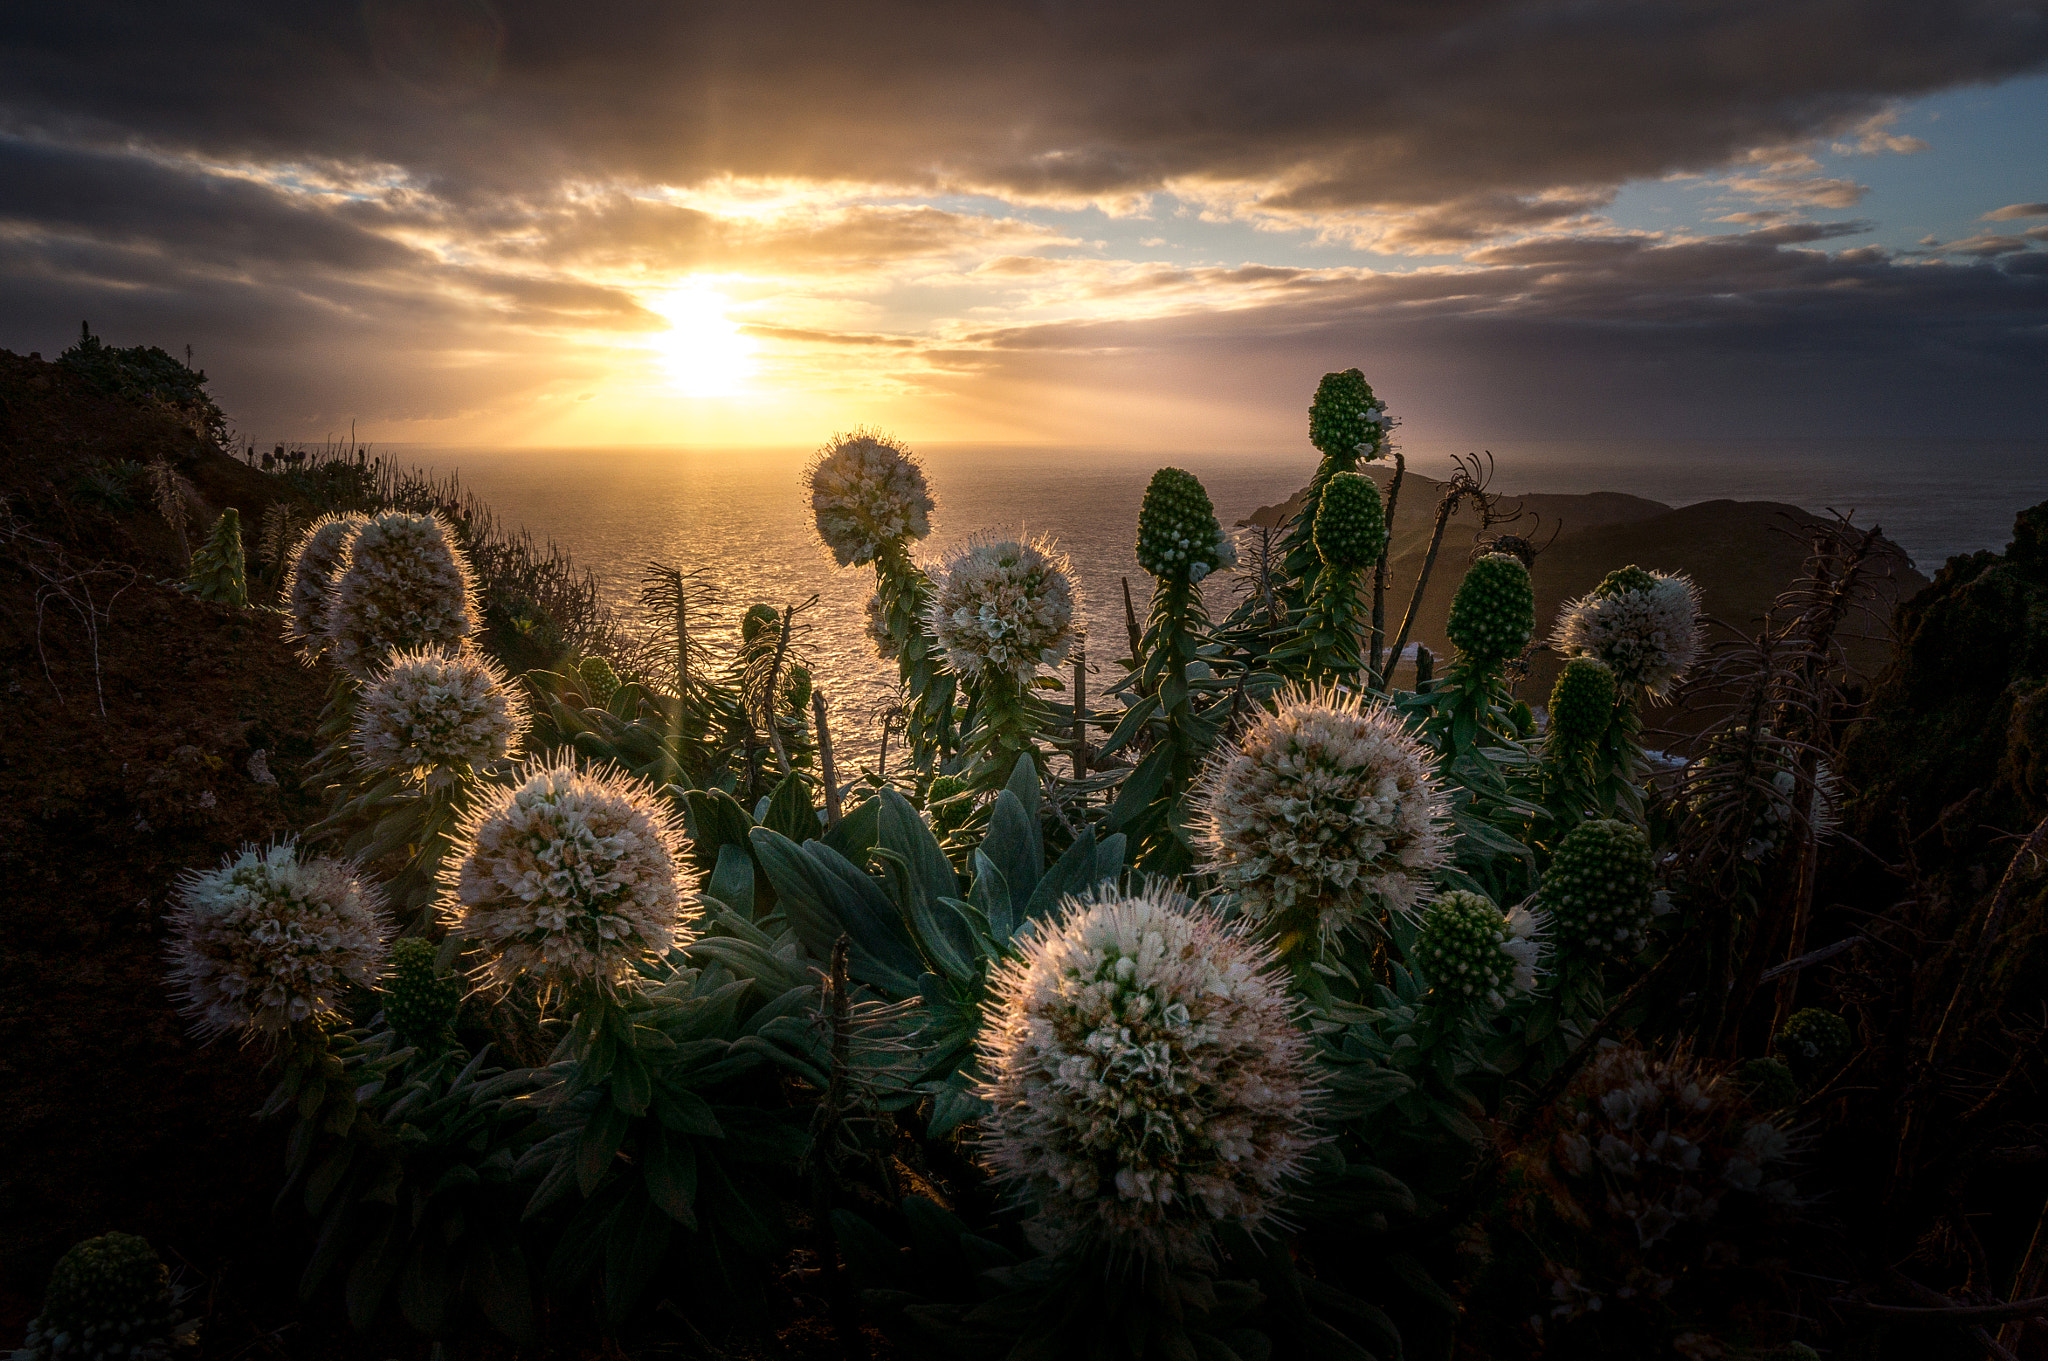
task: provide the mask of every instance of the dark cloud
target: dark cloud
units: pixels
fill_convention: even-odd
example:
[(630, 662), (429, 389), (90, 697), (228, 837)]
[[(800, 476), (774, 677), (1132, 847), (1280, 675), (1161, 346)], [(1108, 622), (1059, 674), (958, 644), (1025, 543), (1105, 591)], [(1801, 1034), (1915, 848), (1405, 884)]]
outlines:
[(1484, 269), (1333, 278), (1305, 275), (1248, 306), (1156, 319), (998, 328), (968, 336), (971, 346), (933, 356), (953, 380), (1053, 392), (1141, 390), (1242, 407), (1263, 428), (1291, 431), (1307, 384), (1323, 372), (1359, 363), (1405, 418), (1437, 430), (1489, 431), (1513, 437), (1924, 436), (2033, 437), (2048, 429), (2048, 327), (2048, 252), (1983, 264), (1895, 264), (1876, 248), (1835, 254), (1783, 247), (1759, 233), (1671, 243), (1636, 236), (1537, 242), (1488, 253)]
[[(371, 6), (199, 0), (173, 6), (77, 0), (11, 15), (0, 48), (6, 124), (110, 146), (136, 141), (218, 159), (388, 166), (452, 199), (525, 190), (562, 181), (695, 182), (719, 173), (963, 186), (1052, 195), (1141, 193), (1180, 178), (1267, 186), (1276, 209), (1457, 205), (1486, 194), (1513, 212), (1544, 212), (1539, 195), (1573, 185), (1591, 195), (1628, 178), (1721, 165), (1753, 148), (1824, 134), (1866, 135), (1886, 99), (2017, 72), (2048, 59), (2048, 8), (2039, 0), (1673, 0), (1409, 0), (1357, 5), (1025, 2), (943, 6), (910, 3), (674, 4), (661, 0), (570, 6), (527, 0), (378, 0)], [(1849, 206), (1854, 185), (1779, 185), (1826, 206)]]

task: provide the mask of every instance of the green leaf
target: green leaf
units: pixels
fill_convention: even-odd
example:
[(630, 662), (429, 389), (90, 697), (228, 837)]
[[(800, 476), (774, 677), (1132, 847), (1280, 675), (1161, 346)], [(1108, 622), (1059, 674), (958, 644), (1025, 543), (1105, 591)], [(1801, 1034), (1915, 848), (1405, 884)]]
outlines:
[(724, 1138), (726, 1132), (712, 1111), (710, 1105), (694, 1092), (664, 1083), (660, 1088), (653, 1103), (657, 1118), (665, 1128), (682, 1134)]
[(1096, 866), (1096, 879), (1098, 883), (1105, 880), (1119, 880), (1124, 870), (1128, 839), (1124, 833), (1116, 832), (1101, 839), (1098, 848)]
[(673, 1139), (657, 1132), (650, 1140), (643, 1174), (649, 1198), (669, 1216), (694, 1233), (698, 1226), (694, 1205), (697, 1189), (697, 1168), (694, 1142), (687, 1137)]
[(1111, 830), (1120, 831), (1132, 825), (1155, 801), (1165, 786), (1171, 770), (1174, 751), (1171, 743), (1160, 743), (1126, 778), (1111, 807), (1107, 821)]
[(628, 1116), (612, 1102), (601, 1102), (584, 1128), (576, 1150), (576, 1174), (579, 1187), (586, 1197), (594, 1191), (618, 1153), (629, 1123)]
[(705, 889), (706, 893), (743, 918), (752, 916), (755, 891), (754, 861), (746, 846), (727, 843), (719, 846), (716, 858), (716, 866)]
[(407, 1236), (401, 1232), (399, 1216), (394, 1213), (387, 1218), (382, 1230), (373, 1237), (367, 1250), (359, 1257), (350, 1271), (344, 1293), (346, 1310), (352, 1326), (359, 1331), (367, 1331), (375, 1321), (391, 1283), (404, 1261)]
[(694, 854), (703, 868), (715, 866), (718, 847), (729, 844), (746, 848), (754, 821), (744, 807), (723, 790), (689, 790), (685, 795), (685, 811)]
[(1112, 754), (1134, 738), (1146, 722), (1158, 708), (1158, 699), (1149, 695), (1140, 699), (1128, 710), (1116, 728), (1100, 749), (1098, 754), (1105, 756)]
[(845, 814), (840, 822), (826, 832), (821, 840), (855, 865), (865, 864), (870, 849), (875, 845), (879, 837), (880, 815), (880, 800), (870, 797)]
[(610, 1095), (615, 1106), (629, 1116), (637, 1116), (646, 1114), (652, 1091), (652, 1079), (644, 1062), (634, 1052), (622, 1049), (618, 1056), (612, 1079)]
[[(1006, 941), (1022, 922), (1031, 892), (1044, 870), (1043, 836), (1036, 817), (1012, 787), (1001, 792), (992, 806), (989, 829), (977, 854), (982, 855), (999, 871), (1011, 899), (999, 913), (992, 904), (981, 904), (998, 939)], [(1021, 760), (1018, 764), (1020, 774), (1034, 768)], [(1030, 787), (1036, 793), (1035, 778)]]
[(607, 1316), (614, 1326), (625, 1320), (660, 1267), (667, 1250), (674, 1221), (647, 1198), (635, 1196), (627, 1200), (612, 1228), (605, 1247), (604, 1292)]
[(514, 1343), (527, 1348), (537, 1344), (530, 1278), (524, 1256), (515, 1235), (486, 1233), (478, 1235), (479, 1243), (472, 1256), (471, 1282), (479, 1305), (487, 1320)]
[(762, 1212), (761, 1207), (772, 1203), (768, 1196), (744, 1194), (726, 1170), (721, 1159), (705, 1151), (699, 1151), (699, 1213), (730, 1237), (745, 1251), (758, 1258), (772, 1257), (779, 1250), (781, 1235), (775, 1221)]
[(1004, 875), (980, 848), (971, 857), (973, 880), (968, 899), (988, 922), (991, 933), (997, 940), (1006, 944), (1014, 931), (1017, 919), (1012, 904), (1011, 894)]
[(399, 1291), (400, 1310), (409, 1324), (433, 1338), (446, 1332), (452, 1317), (457, 1278), (446, 1256), (447, 1244), (438, 1241), (439, 1235), (429, 1234), (415, 1244), (409, 1256)]
[(763, 824), (795, 842), (802, 842), (818, 837), (822, 828), (810, 796), (808, 780), (799, 772), (793, 771), (779, 782), (771, 793)]
[(1063, 895), (1086, 893), (1097, 881), (1098, 849), (1092, 830), (1084, 827), (1075, 840), (1039, 881), (1025, 907), (1025, 919), (1036, 921), (1050, 917)]

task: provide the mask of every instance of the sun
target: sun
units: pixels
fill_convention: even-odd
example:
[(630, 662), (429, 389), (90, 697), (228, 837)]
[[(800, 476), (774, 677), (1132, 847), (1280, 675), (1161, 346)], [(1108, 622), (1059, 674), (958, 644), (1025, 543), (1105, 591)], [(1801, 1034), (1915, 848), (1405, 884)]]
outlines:
[(647, 299), (646, 306), (669, 321), (671, 329), (654, 337), (651, 347), (667, 373), (670, 386), (684, 395), (698, 397), (733, 396), (743, 391), (754, 370), (754, 342), (725, 313), (732, 300), (702, 283), (692, 283)]

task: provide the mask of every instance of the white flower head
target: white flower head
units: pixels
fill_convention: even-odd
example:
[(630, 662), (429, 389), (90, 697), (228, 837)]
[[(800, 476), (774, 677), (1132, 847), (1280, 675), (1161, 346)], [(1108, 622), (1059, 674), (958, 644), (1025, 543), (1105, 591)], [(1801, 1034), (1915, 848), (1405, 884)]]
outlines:
[(928, 535), (935, 505), (921, 466), (906, 446), (878, 431), (860, 430), (835, 436), (820, 452), (805, 476), (820, 537), (841, 567), (873, 561), (885, 548), (897, 548)]
[(505, 986), (522, 973), (532, 973), (545, 988), (609, 996), (636, 986), (636, 966), (688, 941), (682, 912), (696, 885), (681, 860), (684, 836), (671, 811), (648, 784), (606, 767), (581, 770), (572, 755), (531, 764), (517, 789), (495, 789), (464, 814), (442, 874), (441, 914), (452, 935), (482, 943), (490, 957), (485, 970), (493, 981)]
[(881, 591), (872, 592), (867, 603), (865, 632), (880, 658), (886, 661), (896, 661), (900, 650), (890, 627), (888, 604)]
[(997, 966), (980, 1050), (987, 1079), (978, 1092), (995, 1109), (984, 1123), (983, 1161), (1036, 1208), (1028, 1233), (1046, 1251), (1102, 1247), (1114, 1256), (1177, 1263), (1200, 1262), (1214, 1226), (1234, 1221), (1255, 1229), (1271, 1219), (1288, 1183), (1318, 1139), (1311, 1128), (1311, 1060), (1283, 981), (1269, 952), (1166, 886), (1126, 895), (1104, 886), (1085, 898), (1068, 898), (1057, 918), (1035, 924), (1020, 940), (1021, 955)]
[(965, 676), (1006, 675), (1022, 685), (1042, 666), (1056, 665), (1067, 655), (1076, 638), (1077, 599), (1067, 558), (1048, 540), (1030, 539), (1023, 541), (979, 541), (957, 552), (941, 566), (930, 606), (931, 630), (955, 669)]
[(1684, 574), (1661, 574), (1630, 566), (1609, 574), (1593, 592), (1563, 606), (1556, 625), (1552, 643), (1567, 656), (1590, 655), (1606, 663), (1624, 688), (1634, 687), (1654, 698), (1663, 699), (1696, 659), (1700, 647), (1699, 590)]
[(316, 662), (326, 649), (325, 616), (336, 571), (345, 559), (350, 542), (367, 521), (363, 516), (351, 514), (329, 514), (311, 523), (294, 552), (282, 591), (287, 605), (286, 639), (300, 645), (303, 659)]
[(1207, 858), (1204, 868), (1235, 894), (1243, 913), (1289, 949), (1315, 944), (1344, 929), (1378, 933), (1383, 913), (1410, 911), (1427, 896), (1432, 872), (1449, 859), (1448, 803), (1433, 773), (1429, 752), (1408, 733), (1394, 711), (1359, 694), (1331, 688), (1287, 691), (1272, 714), (1260, 714), (1236, 742), (1219, 748), (1206, 767), (1199, 790), (1198, 844)]
[(333, 664), (359, 679), (368, 681), (394, 652), (424, 648), (457, 651), (476, 628), (471, 574), (449, 526), (438, 515), (391, 511), (374, 516), (355, 534), (334, 579), (324, 623)]
[(289, 839), (264, 847), (252, 845), (226, 857), (216, 870), (191, 872), (178, 883), (171, 921), (170, 976), (198, 1033), (211, 1036), (239, 1029), (271, 1036), (301, 1022), (327, 1020), (339, 1014), (349, 986), (373, 986), (383, 964), (389, 931), (383, 894), (346, 863), (327, 857), (300, 858), (297, 842)]
[(513, 754), (526, 717), (524, 703), (495, 664), (470, 652), (450, 656), (426, 650), (393, 654), (384, 670), (363, 690), (357, 705), (351, 742), (360, 768), (374, 773), (395, 774), (472, 770)]

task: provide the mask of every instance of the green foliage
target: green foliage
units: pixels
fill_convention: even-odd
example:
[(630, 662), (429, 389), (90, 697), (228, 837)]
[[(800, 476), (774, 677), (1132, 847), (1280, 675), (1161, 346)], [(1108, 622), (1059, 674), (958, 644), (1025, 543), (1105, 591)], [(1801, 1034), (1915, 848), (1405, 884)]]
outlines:
[(1352, 572), (1374, 564), (1385, 549), (1387, 532), (1385, 513), (1377, 484), (1355, 471), (1335, 474), (1325, 488), (1314, 522), (1313, 539), (1317, 553), (1326, 567)]
[(451, 1025), (460, 1009), (464, 989), (459, 979), (442, 975), (438, 967), (436, 946), (421, 937), (405, 937), (394, 944), (390, 954), (391, 976), (384, 1008), (386, 1022), (402, 1044), (414, 1048), (431, 1057), (446, 1048), (453, 1040)]
[(200, 598), (236, 608), (246, 607), (248, 603), (245, 563), (238, 510), (229, 506), (221, 512), (206, 540), (193, 555), (184, 589)]
[(150, 1244), (140, 1236), (111, 1232), (75, 1245), (59, 1260), (52, 1274), (40, 1314), (28, 1324), (25, 1348), (14, 1355), (21, 1361), (149, 1361), (166, 1356), (171, 1347), (194, 1340), (196, 1324), (181, 1320), (167, 1270)]
[(1359, 458), (1359, 445), (1367, 446), (1366, 458), (1377, 457), (1388, 431), (1383, 418), (1384, 404), (1378, 401), (1359, 368), (1325, 374), (1320, 381), (1309, 410), (1309, 442), (1326, 456), (1348, 459)]
[(1794, 1013), (1785, 1021), (1773, 1039), (1773, 1049), (1802, 1087), (1816, 1087), (1839, 1070), (1854, 1050), (1854, 1037), (1848, 1022), (1838, 1014), (1819, 1008), (1807, 1007)]
[(1534, 593), (1527, 568), (1517, 558), (1504, 554), (1488, 554), (1472, 564), (1455, 594), (1446, 625), (1446, 635), (1459, 650), (1461, 663), (1478, 672), (1489, 672), (1524, 650), (1534, 633)]
[(1147, 486), (1139, 515), (1136, 555), (1141, 568), (1162, 581), (1175, 578), (1199, 581), (1232, 556), (1206, 490), (1195, 476), (1178, 468), (1157, 469)]
[(753, 643), (767, 631), (778, 628), (782, 613), (771, 605), (757, 604), (748, 608), (741, 621), (741, 637), (743, 643)]
[(217, 440), (225, 433), (226, 417), (204, 388), (208, 378), (156, 346), (110, 347), (83, 326), (80, 340), (60, 354), (56, 362), (103, 392), (132, 402), (161, 404), (174, 412), (204, 438)]
[(1557, 847), (1540, 889), (1541, 906), (1550, 914), (1551, 936), (1570, 959), (1595, 961), (1610, 957), (1630, 957), (1640, 949), (1651, 911), (1653, 880), (1649, 846), (1643, 830), (1615, 819), (1593, 819), (1572, 827)]

